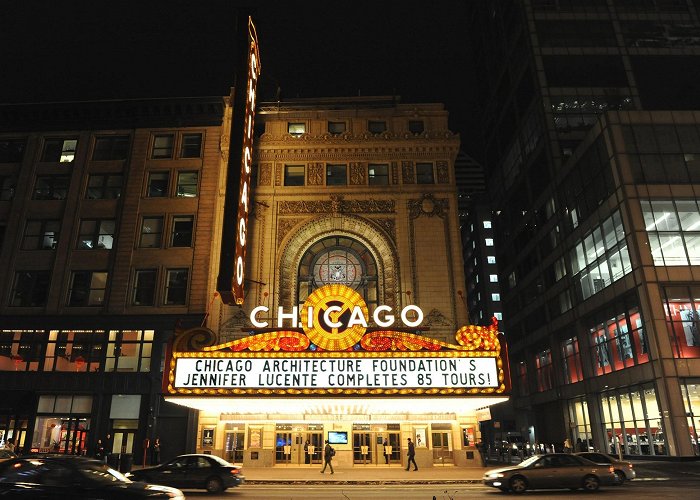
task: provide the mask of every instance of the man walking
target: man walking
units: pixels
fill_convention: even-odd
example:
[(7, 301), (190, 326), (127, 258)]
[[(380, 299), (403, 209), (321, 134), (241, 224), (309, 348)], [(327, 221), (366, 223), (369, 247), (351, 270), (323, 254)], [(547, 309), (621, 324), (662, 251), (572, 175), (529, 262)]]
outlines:
[(328, 440), (325, 441), (324, 456), (324, 466), (321, 472), (323, 474), (325, 471), (327, 466), (330, 467), (331, 474), (334, 474), (332, 463), (332, 458), (335, 454), (335, 450), (329, 444)]
[(411, 439), (409, 437), (408, 439), (408, 461), (406, 470), (407, 472), (410, 468), (411, 463), (412, 463), (414, 467), (414, 471), (417, 471), (418, 469), (417, 465), (415, 461), (415, 446)]

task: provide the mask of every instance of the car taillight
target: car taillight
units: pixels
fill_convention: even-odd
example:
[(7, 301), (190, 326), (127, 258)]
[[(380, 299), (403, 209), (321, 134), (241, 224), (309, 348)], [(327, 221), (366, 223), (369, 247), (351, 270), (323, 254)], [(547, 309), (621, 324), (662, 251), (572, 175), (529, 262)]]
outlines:
[(238, 474), (239, 474), (240, 470), (238, 469), (231, 469), (230, 473), (235, 475)]
[(628, 464), (628, 468), (632, 469), (633, 468), (633, 464), (629, 463), (631, 464)]
[(614, 473), (614, 467), (612, 466), (609, 467), (609, 472), (612, 473)]

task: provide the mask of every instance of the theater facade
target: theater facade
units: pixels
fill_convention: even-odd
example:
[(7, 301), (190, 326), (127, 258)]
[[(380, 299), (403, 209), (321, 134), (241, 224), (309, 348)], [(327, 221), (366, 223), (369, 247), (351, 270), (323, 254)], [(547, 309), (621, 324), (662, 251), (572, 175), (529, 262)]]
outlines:
[(511, 387), (505, 345), (495, 320), (487, 326), (468, 325), (454, 171), (460, 139), (447, 129), (447, 112), (440, 104), (403, 104), (391, 97), (302, 100), (259, 105), (248, 224), (243, 304), (228, 305), (215, 290), (205, 325), (177, 332), (169, 349), (164, 371), (163, 392), (167, 402), (198, 409), (197, 449), (252, 466), (320, 464), (323, 440), (329, 439), (337, 451), (336, 462), (345, 466), (401, 465), (409, 437), (417, 443), (417, 460), (422, 467), (437, 464), (471, 465), (479, 459), (474, 446), (479, 437), (478, 409), (506, 400)]

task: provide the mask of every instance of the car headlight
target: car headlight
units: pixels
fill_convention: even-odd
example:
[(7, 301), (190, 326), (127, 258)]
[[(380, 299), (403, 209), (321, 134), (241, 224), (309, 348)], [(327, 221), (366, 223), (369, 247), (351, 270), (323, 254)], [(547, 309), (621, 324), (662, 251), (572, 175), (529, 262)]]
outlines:
[(128, 472), (124, 474), (125, 476), (125, 477), (129, 478), (133, 477), (133, 474), (130, 472)]
[(500, 478), (504, 477), (504, 474), (502, 473), (490, 473), (486, 475), (486, 477), (491, 478)]

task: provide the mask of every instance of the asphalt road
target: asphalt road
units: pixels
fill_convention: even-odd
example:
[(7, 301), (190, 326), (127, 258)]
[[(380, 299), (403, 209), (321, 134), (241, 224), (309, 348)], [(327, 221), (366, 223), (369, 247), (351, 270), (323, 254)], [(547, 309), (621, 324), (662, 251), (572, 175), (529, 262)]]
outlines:
[(482, 499), (501, 500), (511, 498), (541, 498), (546, 500), (605, 498), (611, 499), (634, 498), (664, 499), (697, 498), (700, 482), (696, 481), (637, 481), (618, 487), (603, 488), (593, 496), (582, 491), (574, 492), (562, 490), (527, 492), (520, 496), (509, 494), (503, 494), (499, 490), (478, 485), (411, 485), (407, 484), (386, 486), (342, 485), (291, 485), (287, 486), (267, 485), (245, 485), (216, 496), (197, 491), (185, 491), (187, 498), (217, 500), (262, 500), (273, 499), (300, 500), (313, 499), (336, 500), (365, 500), (369, 499), (392, 500), (463, 500)]

